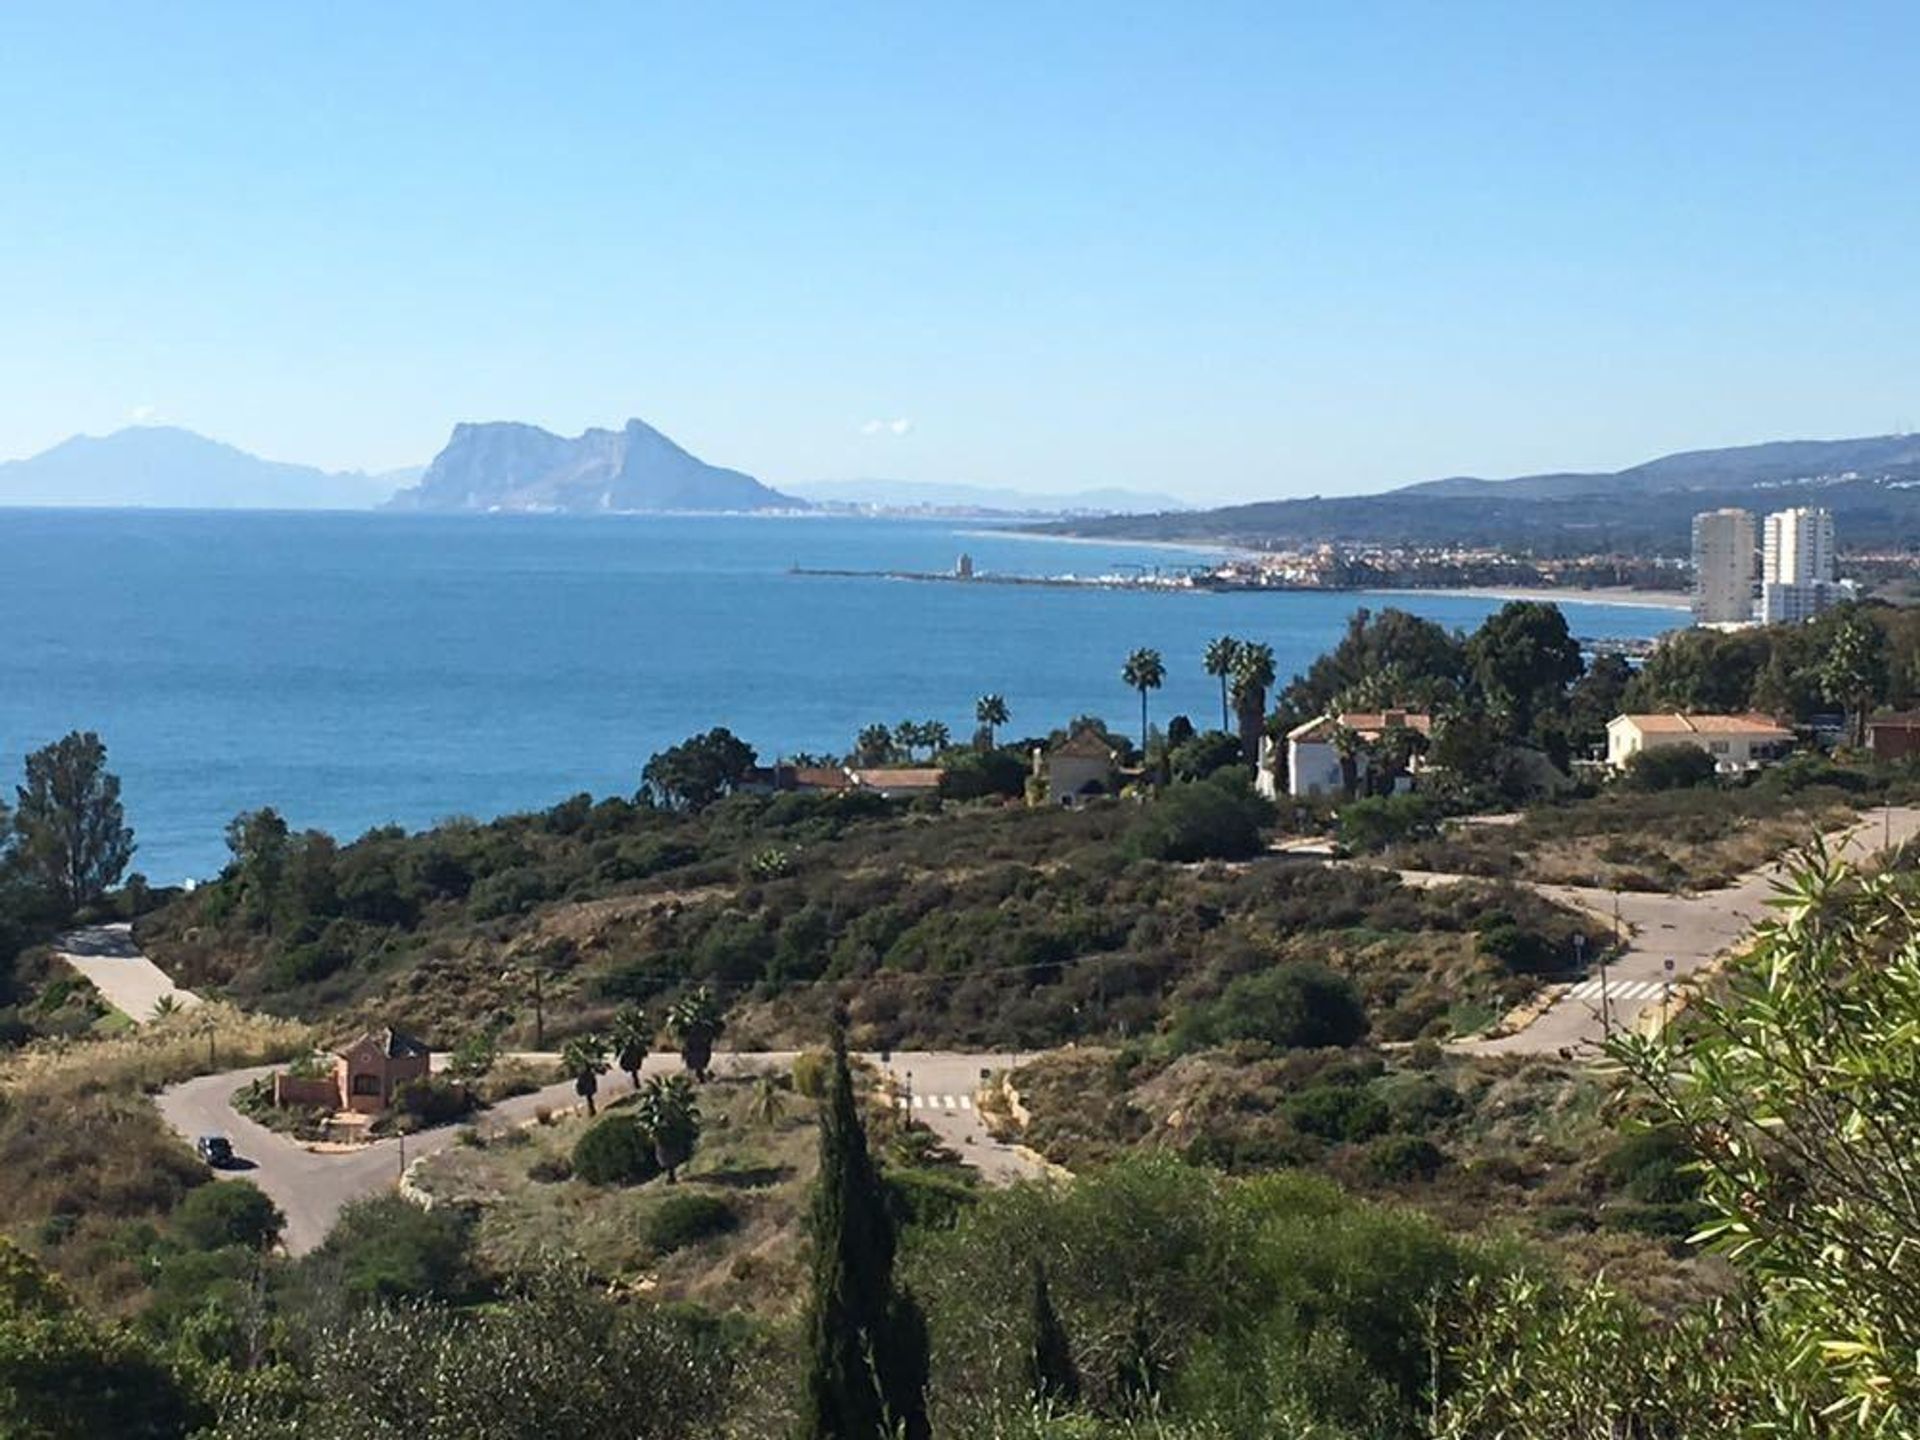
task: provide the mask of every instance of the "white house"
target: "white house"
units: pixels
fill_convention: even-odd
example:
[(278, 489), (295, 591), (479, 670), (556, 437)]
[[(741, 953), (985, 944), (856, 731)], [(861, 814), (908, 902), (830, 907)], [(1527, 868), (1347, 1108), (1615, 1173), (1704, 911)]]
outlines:
[(1777, 759), (1791, 747), (1795, 735), (1761, 714), (1725, 715), (1665, 713), (1615, 716), (1608, 724), (1608, 764), (1617, 770), (1623, 768), (1635, 753), (1664, 746), (1690, 745), (1712, 755), (1721, 773), (1742, 773)]
[[(1431, 717), (1424, 713), (1391, 710), (1380, 712), (1348, 712), (1337, 716), (1324, 715), (1295, 727), (1287, 736), (1288, 792), (1295, 797), (1342, 794), (1345, 788), (1341, 757), (1333, 740), (1342, 728), (1353, 732), (1364, 747), (1376, 744), (1392, 729), (1405, 729), (1425, 738), (1431, 735)], [(1356, 783), (1364, 783), (1371, 767), (1365, 748), (1355, 753)], [(1410, 786), (1410, 777), (1401, 777), (1397, 784), (1400, 789)], [(1277, 792), (1277, 776), (1267, 784)]]
[(1083, 728), (1047, 753), (1036, 747), (1033, 753), (1034, 774), (1044, 778), (1048, 805), (1072, 804), (1089, 797), (1111, 793), (1116, 779), (1115, 751), (1100, 734), (1091, 728)]

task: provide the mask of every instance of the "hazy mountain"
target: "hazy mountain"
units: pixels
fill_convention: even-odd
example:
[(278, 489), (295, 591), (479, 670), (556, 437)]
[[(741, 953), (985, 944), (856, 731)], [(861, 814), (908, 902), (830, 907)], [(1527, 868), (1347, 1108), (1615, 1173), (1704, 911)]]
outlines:
[(854, 480), (809, 482), (795, 487), (805, 498), (825, 504), (900, 510), (919, 509), (1055, 515), (1082, 514), (1122, 514), (1184, 510), (1185, 505), (1172, 496), (1105, 487), (1064, 493), (1045, 493), (998, 487), (875, 479)]
[(1821, 505), (1834, 513), (1838, 543), (1847, 548), (1920, 546), (1920, 435), (1826, 441), (1793, 441), (1679, 453), (1609, 474), (1565, 472), (1495, 480), (1460, 477), (1418, 483), (1380, 494), (1258, 502), (1209, 510), (1061, 522), (1049, 530), (1114, 538), (1201, 540), (1259, 546), (1309, 543), (1510, 545), (1546, 554), (1632, 553), (1685, 555), (1694, 513), (1727, 505), (1762, 512), (1798, 505)]
[(137, 426), (102, 437), (75, 436), (38, 455), (0, 464), (0, 505), (100, 507), (314, 509), (364, 509), (384, 501), (403, 480), (357, 472), (333, 473), (306, 466), (269, 461), (187, 430), (165, 426)]
[(591, 428), (575, 439), (558, 436), (532, 425), (509, 422), (461, 423), (416, 485), (393, 497), (394, 508), (442, 511), (526, 511), (583, 513), (637, 511), (736, 511), (807, 508), (807, 502), (775, 491), (745, 474), (704, 463), (637, 418), (618, 431)]

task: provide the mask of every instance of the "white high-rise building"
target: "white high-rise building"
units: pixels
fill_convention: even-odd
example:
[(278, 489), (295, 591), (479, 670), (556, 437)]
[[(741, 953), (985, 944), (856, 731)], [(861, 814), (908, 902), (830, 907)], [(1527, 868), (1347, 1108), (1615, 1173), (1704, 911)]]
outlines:
[(1831, 512), (1821, 508), (1801, 507), (1768, 514), (1764, 527), (1761, 618), (1770, 623), (1808, 620), (1844, 598), (1834, 582), (1834, 530)]
[(1749, 621), (1753, 614), (1753, 567), (1755, 548), (1755, 525), (1752, 515), (1743, 509), (1731, 508), (1696, 514), (1692, 524), (1692, 560), (1694, 579), (1691, 610), (1700, 624), (1725, 624)]

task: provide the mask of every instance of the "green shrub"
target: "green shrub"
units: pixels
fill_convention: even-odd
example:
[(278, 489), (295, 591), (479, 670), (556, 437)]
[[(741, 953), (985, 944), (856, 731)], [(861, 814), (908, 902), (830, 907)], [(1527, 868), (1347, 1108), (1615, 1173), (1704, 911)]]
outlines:
[(970, 800), (994, 797), (1019, 798), (1023, 793), (1029, 770), (1017, 755), (1005, 750), (996, 750), (989, 752), (957, 752), (944, 764), (938, 792), (943, 799)]
[(1235, 1040), (1258, 1040), (1278, 1048), (1346, 1047), (1359, 1041), (1368, 1031), (1367, 1017), (1353, 982), (1313, 962), (1294, 962), (1236, 978), (1215, 1001), (1185, 1008), (1177, 1017), (1173, 1033), (1175, 1048), (1182, 1051), (1219, 1046)]
[(1375, 1179), (1385, 1182), (1398, 1182), (1416, 1180), (1431, 1180), (1445, 1163), (1444, 1153), (1434, 1143), (1422, 1136), (1403, 1134), (1389, 1134), (1376, 1139), (1366, 1147), (1365, 1162), (1367, 1170)]
[(831, 1056), (824, 1050), (815, 1048), (803, 1051), (796, 1056), (792, 1068), (793, 1087), (796, 1093), (809, 1099), (818, 1100), (824, 1098), (831, 1067)]
[(1247, 859), (1262, 849), (1261, 827), (1271, 815), (1268, 805), (1240, 782), (1242, 772), (1228, 771), (1208, 781), (1172, 785), (1140, 814), (1126, 838), (1129, 852), (1140, 858), (1176, 862)]
[(595, 1185), (627, 1185), (646, 1182), (659, 1173), (652, 1138), (633, 1114), (617, 1112), (602, 1117), (578, 1138), (572, 1153), (572, 1173), (583, 1181)]
[(1716, 763), (1712, 755), (1691, 745), (1677, 744), (1642, 750), (1629, 757), (1624, 769), (1623, 782), (1633, 788), (1645, 791), (1661, 791), (1693, 788), (1712, 783), (1716, 776)]
[(1620, 1138), (1602, 1162), (1602, 1175), (1633, 1199), (1643, 1204), (1670, 1205), (1693, 1201), (1699, 1194), (1699, 1178), (1690, 1168), (1694, 1158), (1683, 1135), (1671, 1128), (1659, 1127), (1630, 1132)]
[(642, 1222), (642, 1240), (656, 1256), (663, 1256), (705, 1239), (729, 1232), (738, 1226), (738, 1218), (731, 1204), (722, 1197), (705, 1193), (685, 1191), (667, 1196)]
[(1393, 845), (1432, 838), (1438, 833), (1439, 807), (1430, 797), (1417, 794), (1366, 797), (1347, 803), (1338, 811), (1339, 839), (1342, 846), (1356, 854), (1376, 853)]
[(933, 1228), (950, 1228), (957, 1222), (961, 1214), (978, 1199), (977, 1189), (954, 1170), (890, 1166), (883, 1174), (889, 1207), (898, 1223)]
[(474, 1096), (464, 1083), (436, 1076), (428, 1076), (405, 1082), (397, 1087), (394, 1094), (394, 1106), (399, 1115), (406, 1117), (413, 1128), (425, 1128), (452, 1122), (472, 1112), (477, 1107)]
[(484, 1288), (471, 1259), (471, 1218), (452, 1206), (427, 1210), (396, 1194), (382, 1194), (348, 1204), (323, 1245), (302, 1263), (321, 1288), (334, 1287), (357, 1299), (385, 1302), (416, 1300), (459, 1302), (477, 1298)]
[(1174, 778), (1179, 781), (1206, 781), (1221, 770), (1241, 764), (1242, 752), (1240, 737), (1213, 729), (1194, 736), (1183, 743), (1177, 743), (1169, 753), (1169, 767)]
[(274, 1242), (284, 1225), (284, 1217), (269, 1197), (250, 1182), (239, 1179), (209, 1182), (189, 1193), (171, 1215), (174, 1232), (186, 1245), (199, 1250), (213, 1250), (238, 1245), (253, 1250), (264, 1250)]
[(1389, 1116), (1386, 1104), (1366, 1088), (1350, 1085), (1322, 1084), (1308, 1088), (1289, 1098), (1282, 1111), (1296, 1130), (1333, 1142), (1349, 1142), (1367, 1139), (1379, 1134), (1386, 1128)]

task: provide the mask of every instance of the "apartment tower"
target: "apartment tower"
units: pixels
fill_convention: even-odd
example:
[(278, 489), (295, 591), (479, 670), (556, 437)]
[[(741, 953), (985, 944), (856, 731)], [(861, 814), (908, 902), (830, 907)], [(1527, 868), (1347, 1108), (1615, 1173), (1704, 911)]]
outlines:
[(1753, 574), (1755, 547), (1755, 526), (1753, 516), (1743, 509), (1731, 508), (1697, 514), (1692, 522), (1693, 616), (1700, 625), (1746, 622), (1753, 616)]
[(1819, 614), (1842, 597), (1834, 581), (1834, 530), (1831, 512), (1821, 508), (1799, 507), (1769, 514), (1765, 519), (1762, 579), (1762, 618), (1770, 623), (1802, 621)]

